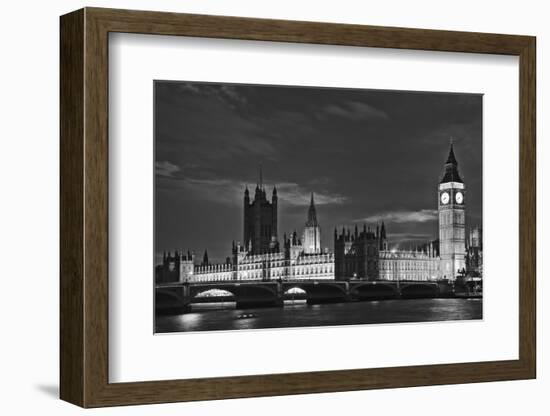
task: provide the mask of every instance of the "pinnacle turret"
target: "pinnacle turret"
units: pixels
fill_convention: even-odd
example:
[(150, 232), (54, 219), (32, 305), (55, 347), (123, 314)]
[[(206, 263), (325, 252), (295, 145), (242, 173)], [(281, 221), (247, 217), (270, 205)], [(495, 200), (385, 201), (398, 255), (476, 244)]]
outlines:
[(310, 204), (308, 211), (308, 218), (306, 224), (307, 227), (319, 226), (318, 225), (314, 200), (314, 195), (312, 191), (311, 195)]

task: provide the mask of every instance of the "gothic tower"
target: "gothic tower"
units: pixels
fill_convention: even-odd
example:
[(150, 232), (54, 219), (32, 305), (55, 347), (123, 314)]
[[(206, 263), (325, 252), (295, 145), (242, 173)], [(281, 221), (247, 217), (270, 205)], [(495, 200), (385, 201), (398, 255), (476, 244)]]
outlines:
[(262, 182), (262, 174), (260, 169), (260, 180), (255, 189), (254, 201), (250, 202), (250, 197), (248, 188), (245, 189), (244, 198), (244, 227), (243, 234), (244, 246), (250, 250), (251, 254), (259, 254), (278, 251), (279, 245), (277, 238), (277, 216), (278, 200), (276, 187), (273, 190), (271, 202), (267, 199), (265, 189)]
[(457, 161), (454, 153), (453, 144), (451, 143), (448, 157), (445, 164), (444, 173), (438, 187), (439, 232), (440, 246), (440, 271), (441, 277), (453, 280), (457, 277), (458, 273), (465, 271), (465, 185), (459, 174)]
[(379, 240), (379, 249), (380, 251), (384, 251), (388, 250), (387, 236), (384, 222), (382, 220), (381, 228), (379, 229), (377, 225), (377, 231), (376, 235), (378, 236)]
[(312, 192), (311, 197), (310, 205), (308, 211), (308, 218), (304, 229), (302, 241), (304, 253), (309, 254), (317, 254), (321, 253), (320, 240), (320, 227), (317, 220), (316, 210), (314, 202), (314, 197)]

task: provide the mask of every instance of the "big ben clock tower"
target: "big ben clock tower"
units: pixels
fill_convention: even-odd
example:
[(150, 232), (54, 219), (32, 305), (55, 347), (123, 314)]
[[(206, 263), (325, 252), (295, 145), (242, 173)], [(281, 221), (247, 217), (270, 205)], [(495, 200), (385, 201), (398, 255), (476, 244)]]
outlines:
[(438, 194), (440, 256), (441, 261), (440, 266), (440, 274), (442, 278), (446, 278), (452, 280), (456, 279), (459, 272), (465, 269), (465, 185), (458, 172), (458, 164), (454, 154), (453, 145), (451, 144), (448, 157), (445, 166), (444, 174), (439, 184)]

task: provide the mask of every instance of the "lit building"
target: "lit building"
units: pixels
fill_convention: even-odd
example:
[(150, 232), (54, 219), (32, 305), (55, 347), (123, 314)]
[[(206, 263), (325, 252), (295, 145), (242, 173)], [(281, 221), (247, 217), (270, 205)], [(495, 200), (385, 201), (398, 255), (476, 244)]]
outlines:
[(262, 183), (262, 176), (260, 170), (260, 181), (255, 190), (254, 200), (251, 203), (248, 188), (245, 189), (244, 198), (244, 222), (243, 241), (251, 254), (261, 254), (277, 252), (279, 249), (279, 244), (277, 240), (277, 216), (278, 202), (277, 191), (275, 187), (273, 188), (271, 202), (266, 199), (266, 192)]
[(342, 229), (342, 233), (338, 234), (336, 228), (334, 232), (335, 268), (335, 278), (339, 280), (343, 280), (352, 278), (356, 279), (377, 280), (379, 277), (378, 273), (379, 267), (379, 250), (381, 249), (384, 239), (382, 236), (382, 232), (378, 226), (375, 232), (365, 225), (360, 233), (356, 225), (353, 232), (348, 229)]
[(419, 281), (436, 280), (440, 278), (440, 259), (437, 255), (436, 247), (435, 243), (428, 243), (425, 249), (397, 250), (388, 250), (380, 251), (379, 256), (379, 279), (384, 280), (398, 280)]
[(483, 266), (482, 243), (482, 229), (478, 226), (471, 228), (469, 233), (469, 237), (466, 241), (466, 270), (468, 274), (473, 277), (479, 277), (483, 275)]
[(458, 172), (458, 165), (454, 153), (452, 143), (445, 166), (445, 171), (438, 188), (439, 194), (438, 202), (440, 255), (441, 260), (440, 269), (441, 277), (453, 279), (457, 274), (465, 272), (466, 263), (465, 258), (465, 185)]
[(308, 210), (308, 219), (306, 223), (304, 228), (302, 241), (303, 243), (303, 249), (304, 253), (309, 254), (317, 254), (321, 253), (320, 238), (320, 228), (317, 219), (313, 193), (312, 192), (311, 197), (310, 206)]
[(445, 279), (454, 280), (458, 276), (471, 271), (482, 274), (481, 230), (473, 231), (470, 238), (471, 242), (467, 251), (465, 239), (465, 186), (458, 170), (458, 164), (451, 144), (441, 180), (438, 186), (439, 241), (430, 242), (422, 247), (409, 250), (389, 249), (384, 222), (374, 230), (364, 226), (363, 231), (359, 232), (356, 226), (354, 232), (344, 228), (339, 235), (335, 229), (334, 243), (335, 251), (335, 279), (340, 280), (355, 279), (376, 280), (409, 280), (413, 281)]
[(356, 226), (354, 232), (344, 228), (339, 235), (335, 229), (335, 279), (340, 280), (356, 279), (371, 280), (437, 280), (440, 276), (440, 261), (435, 243), (428, 243), (425, 247), (408, 250), (402, 250), (388, 249), (388, 245), (385, 225), (383, 222), (381, 227), (377, 226), (373, 231), (365, 225), (360, 233)]
[(249, 191), (245, 188), (244, 203), (244, 236), (246, 245), (233, 242), (232, 253), (225, 263), (213, 264), (209, 262), (207, 252), (204, 253), (203, 262), (199, 265), (195, 264), (195, 256), (190, 253), (179, 252), (164, 254), (162, 265), (157, 266), (157, 282), (179, 281), (186, 282), (246, 281), (251, 280), (309, 280), (334, 279), (334, 254), (325, 249), (321, 251), (321, 231), (312, 193), (302, 240), (298, 239), (296, 231), (292, 232), (288, 237), (284, 234), (282, 251), (277, 238), (277, 190), (273, 189), (271, 203), (267, 200), (265, 190), (260, 182), (256, 187), (254, 201), (250, 201)]
[(233, 242), (231, 256), (227, 258), (225, 263), (211, 264), (205, 251), (201, 265), (196, 263), (193, 253), (179, 252), (164, 254), (162, 264), (156, 267), (156, 277), (159, 282), (179, 281), (185, 282), (269, 280), (311, 280), (326, 279), (347, 280), (351, 279), (376, 280), (398, 280), (421, 281), (444, 279), (454, 280), (458, 276), (467, 274), (478, 277), (482, 276), (482, 236), (480, 227), (473, 228), (470, 232), (467, 245), (465, 238), (465, 185), (458, 171), (458, 163), (451, 143), (443, 174), (437, 189), (438, 203), (439, 239), (410, 250), (389, 249), (386, 227), (384, 223), (373, 228), (363, 225), (362, 230), (345, 228), (339, 233), (334, 229), (334, 253), (321, 249), (321, 230), (312, 193), (301, 240), (295, 231), (283, 237), (282, 248), (278, 239), (278, 204), (277, 189), (273, 188), (271, 202), (267, 199), (261, 178), (255, 190), (254, 201), (250, 200), (248, 188), (244, 190), (244, 211), (243, 244)]

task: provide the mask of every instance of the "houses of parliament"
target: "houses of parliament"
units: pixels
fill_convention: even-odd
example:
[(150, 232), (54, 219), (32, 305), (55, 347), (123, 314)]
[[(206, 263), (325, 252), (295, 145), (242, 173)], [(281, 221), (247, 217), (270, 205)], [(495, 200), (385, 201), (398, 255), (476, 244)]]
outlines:
[(334, 252), (322, 247), (322, 235), (313, 193), (312, 192), (301, 235), (294, 231), (280, 238), (278, 231), (278, 198), (276, 186), (272, 191), (270, 200), (261, 179), (255, 187), (253, 200), (247, 187), (244, 191), (243, 204), (243, 243), (234, 241), (225, 263), (210, 263), (206, 251), (200, 260), (191, 252), (177, 251), (173, 253), (164, 253), (162, 263), (156, 267), (156, 282), (189, 282), (271, 280), (347, 280), (351, 279), (420, 281), (446, 279), (451, 281), (460, 276), (482, 276), (482, 236), (480, 227), (471, 228), (466, 239), (465, 213), (466, 207), (466, 187), (458, 169), (458, 163), (451, 143), (442, 176), (437, 188), (439, 235), (434, 240), (410, 250), (398, 250), (390, 248), (385, 224), (348, 228), (334, 229)]

